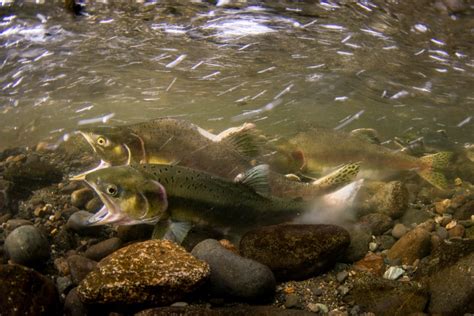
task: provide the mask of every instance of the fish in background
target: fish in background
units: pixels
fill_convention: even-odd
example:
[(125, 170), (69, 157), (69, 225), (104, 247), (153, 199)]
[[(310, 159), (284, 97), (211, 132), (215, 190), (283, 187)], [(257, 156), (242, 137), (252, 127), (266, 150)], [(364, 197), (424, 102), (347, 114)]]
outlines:
[[(255, 227), (288, 222), (311, 210), (311, 202), (291, 199), (281, 199), (267, 195), (268, 190), (267, 186), (268, 166), (259, 165), (244, 173), (237, 182), (204, 172), (184, 167), (153, 164), (135, 164), (137, 165), (109, 167), (97, 170), (86, 175), (85, 180), (96, 192), (104, 204), (103, 208), (87, 220), (87, 225), (102, 225), (106, 224), (131, 225), (142, 223), (155, 224), (153, 238), (161, 238), (170, 239), (181, 243), (193, 225), (207, 225), (224, 230), (229, 230), (234, 234), (239, 235)], [(339, 202), (351, 202), (354, 194), (360, 186), (349, 185), (353, 194), (344, 193)], [(333, 193), (328, 197), (333, 204), (337, 199), (337, 195)]]
[[(71, 178), (73, 180), (82, 180), (87, 173), (109, 166), (152, 163), (161, 164), (178, 165), (211, 173), (232, 180), (240, 176), (254, 166), (263, 147), (262, 138), (254, 131), (255, 125), (247, 123), (237, 127), (230, 128), (217, 135), (213, 134), (187, 121), (167, 118), (125, 126), (107, 127), (99, 127), (88, 130), (79, 131), (101, 158), (101, 162), (98, 167)], [(307, 200), (338, 189), (354, 180), (359, 170), (359, 163), (347, 163), (319, 179), (312, 179), (306, 182), (296, 181), (277, 172), (269, 171), (269, 190), (272, 195), (284, 198), (299, 198)]]
[(336, 131), (319, 128), (312, 128), (307, 131), (301, 132), (292, 137), (286, 142), (281, 145), (282, 151), (294, 156), (298, 157), (301, 162), (301, 171), (307, 173), (317, 171), (322, 171), (328, 167), (353, 161), (360, 162), (361, 170), (375, 170), (384, 173), (390, 173), (398, 171), (413, 170), (424, 179), (437, 188), (444, 190), (448, 188), (448, 183), (445, 177), (441, 171), (448, 166), (453, 155), (451, 152), (440, 152), (420, 157), (414, 157), (399, 151), (394, 151), (383, 146), (377, 144), (373, 136), (371, 141), (361, 136), (366, 133), (358, 133), (352, 135)]

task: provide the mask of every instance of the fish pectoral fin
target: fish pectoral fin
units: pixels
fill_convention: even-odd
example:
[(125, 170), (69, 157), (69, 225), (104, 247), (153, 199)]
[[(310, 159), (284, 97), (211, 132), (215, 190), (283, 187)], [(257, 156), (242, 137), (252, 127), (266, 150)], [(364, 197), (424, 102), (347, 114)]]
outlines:
[(152, 235), (152, 239), (164, 239), (173, 241), (179, 244), (181, 244), (186, 237), (188, 233), (192, 227), (192, 223), (188, 222), (174, 222), (168, 219), (164, 220), (158, 222), (155, 226)]
[(418, 175), (428, 182), (432, 185), (441, 190), (446, 190), (450, 187), (447, 180), (443, 173), (434, 170), (429, 168), (430, 169), (421, 170), (417, 171)]
[(264, 195), (268, 195), (270, 192), (269, 182), (268, 178), (269, 174), (269, 166), (266, 164), (262, 164), (254, 167), (245, 172), (238, 175), (234, 178), (234, 182), (241, 183), (250, 187), (254, 189), (258, 193)]
[(217, 135), (218, 142), (227, 142), (231, 144), (235, 149), (239, 153), (248, 158), (254, 158), (258, 156), (263, 145), (263, 139), (251, 128), (245, 128), (245, 124), (241, 127), (231, 128)]
[(170, 231), (174, 236), (174, 240), (179, 244), (181, 244), (184, 240), (191, 229), (193, 225), (189, 222), (171, 222), (170, 227), (169, 225)]

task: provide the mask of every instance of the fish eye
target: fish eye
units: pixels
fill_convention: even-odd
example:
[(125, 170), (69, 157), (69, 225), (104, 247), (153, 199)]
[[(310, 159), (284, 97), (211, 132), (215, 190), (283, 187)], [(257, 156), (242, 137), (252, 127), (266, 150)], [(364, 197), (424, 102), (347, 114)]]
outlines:
[(107, 142), (105, 138), (101, 136), (101, 137), (98, 138), (97, 141), (96, 141), (98, 145), (102, 146), (106, 145)]
[(110, 195), (110, 196), (114, 196), (117, 195), (118, 191), (118, 189), (116, 185), (111, 184), (106, 187), (106, 193)]

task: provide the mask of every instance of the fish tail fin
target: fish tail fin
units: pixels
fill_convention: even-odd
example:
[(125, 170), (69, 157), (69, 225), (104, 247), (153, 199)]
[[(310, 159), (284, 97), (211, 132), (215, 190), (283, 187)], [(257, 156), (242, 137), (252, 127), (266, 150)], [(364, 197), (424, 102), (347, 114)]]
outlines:
[(255, 125), (251, 123), (246, 123), (238, 127), (230, 128), (224, 131), (217, 135), (217, 141), (222, 142), (220, 141), (231, 143), (239, 153), (249, 158), (255, 158), (260, 154), (260, 150), (264, 144), (264, 140), (260, 137), (255, 129)]
[(360, 169), (360, 162), (355, 163), (350, 163), (346, 164), (325, 176), (312, 182), (311, 184), (314, 188), (318, 187), (323, 191), (328, 192), (333, 191), (342, 187), (346, 185), (355, 179)]
[(438, 170), (443, 169), (449, 166), (453, 153), (451, 152), (440, 152), (438, 153), (432, 154), (421, 157), (420, 160), (424, 167), (416, 172), (421, 176), (421, 177), (434, 186), (439, 189), (444, 190), (448, 189), (448, 182), (444, 174)]

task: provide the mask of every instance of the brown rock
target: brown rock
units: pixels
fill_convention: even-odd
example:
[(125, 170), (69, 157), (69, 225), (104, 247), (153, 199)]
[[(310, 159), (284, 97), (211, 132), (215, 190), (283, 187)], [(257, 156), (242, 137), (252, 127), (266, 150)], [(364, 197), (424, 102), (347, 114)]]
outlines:
[(151, 240), (135, 243), (120, 249), (102, 260), (94, 271), (88, 274), (78, 287), (78, 295), (84, 303), (109, 303), (125, 304), (150, 303), (162, 305), (167, 305), (180, 299), (203, 283), (210, 273), (209, 265), (195, 258), (181, 247), (168, 240)]
[(384, 186), (371, 198), (370, 203), (377, 213), (385, 214), (393, 219), (396, 219), (402, 216), (406, 210), (408, 206), (408, 202), (409, 196), (408, 191), (406, 187), (402, 182), (398, 181), (393, 181), (388, 183)]
[(58, 315), (59, 307), (59, 298), (54, 283), (49, 279), (32, 269), (19, 265), (0, 265), (0, 315)]
[(97, 266), (97, 262), (87, 258), (80, 255), (72, 255), (67, 258), (67, 261), (71, 275), (71, 278), (74, 284), (78, 284)]
[(108, 239), (91, 246), (86, 250), (85, 255), (88, 258), (93, 260), (98, 261), (102, 259), (117, 250), (123, 245), (122, 240), (116, 237), (112, 238)]
[(94, 197), (94, 194), (92, 190), (88, 188), (82, 188), (72, 192), (71, 197), (71, 204), (76, 207), (81, 208), (83, 208), (87, 203), (90, 200)]
[(354, 263), (354, 269), (361, 271), (369, 272), (372, 274), (378, 275), (380, 276), (384, 273), (385, 267), (384, 261), (382, 256), (369, 252), (364, 258)]
[(426, 230), (420, 227), (417, 227), (406, 234), (397, 241), (387, 253), (387, 258), (391, 260), (401, 259), (402, 263), (410, 265), (417, 259), (421, 259), (429, 254), (431, 249), (431, 240), (430, 233)]
[(452, 228), (448, 230), (448, 234), (450, 238), (461, 238), (464, 236), (465, 230), (464, 226), (459, 224), (458, 224)]

